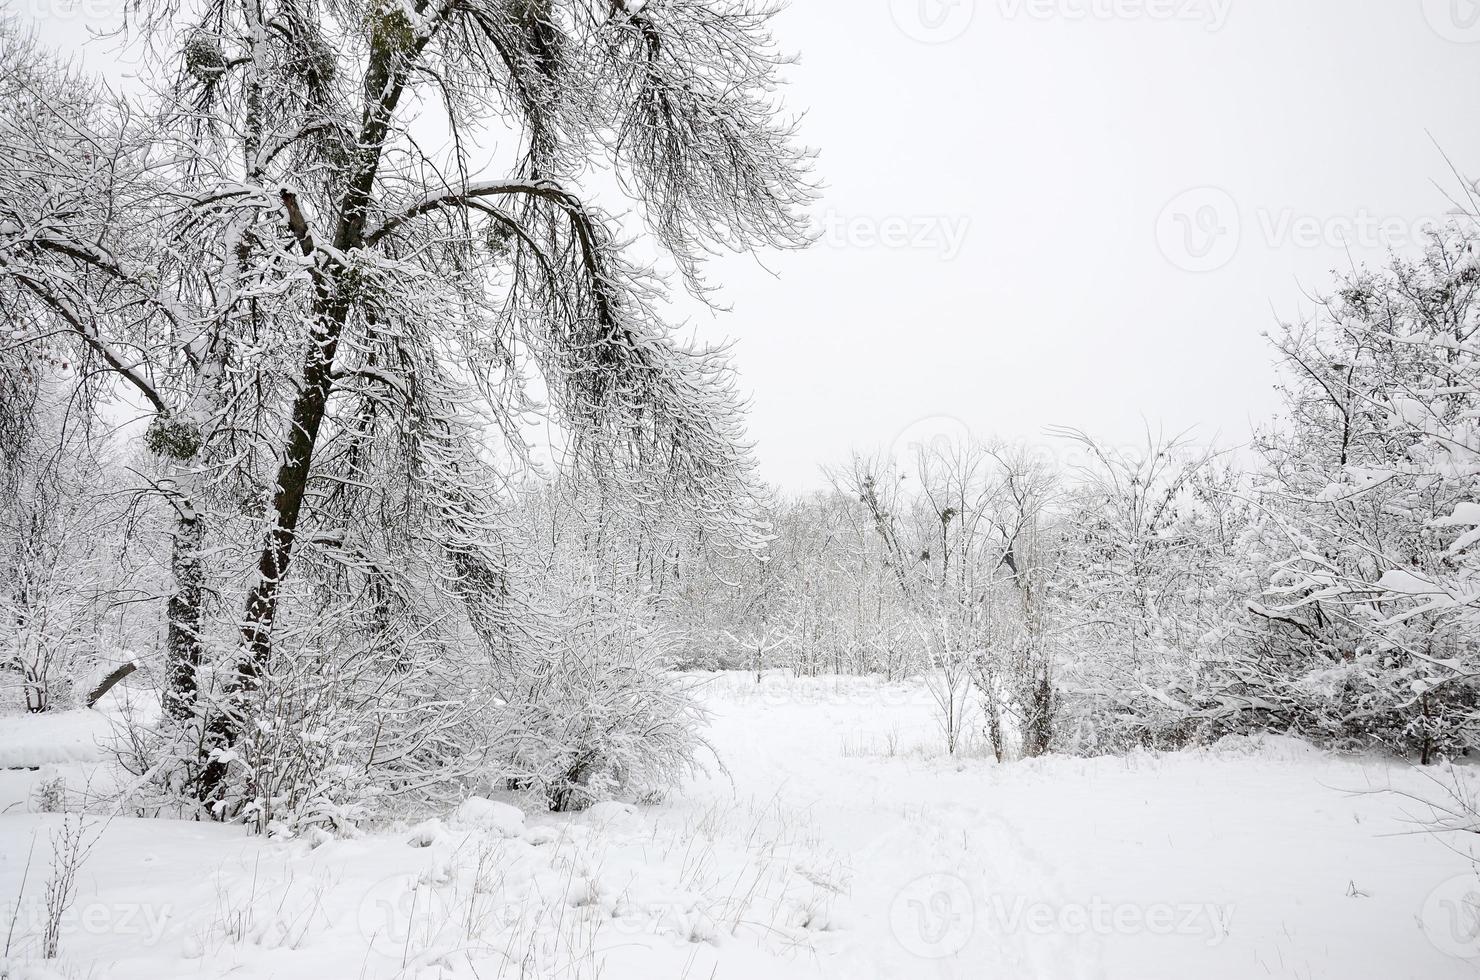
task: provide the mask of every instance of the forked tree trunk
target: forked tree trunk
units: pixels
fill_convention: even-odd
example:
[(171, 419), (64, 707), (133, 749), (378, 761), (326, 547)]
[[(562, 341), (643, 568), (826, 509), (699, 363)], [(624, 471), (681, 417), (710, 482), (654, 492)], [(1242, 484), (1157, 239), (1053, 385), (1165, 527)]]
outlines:
[[(229, 677), (210, 727), (211, 742), (221, 747), (234, 744), (249, 714), (249, 700), (270, 665), (281, 586), (288, 572), (312, 467), (314, 451), (334, 384), (334, 363), (340, 338), (351, 316), (351, 290), (342, 281), (349, 272), (335, 261), (316, 271), (311, 337), (304, 358), (301, 381), (291, 408), (284, 447), (274, 487), (270, 523), (257, 564), (256, 581), (246, 597), (241, 633), (241, 650), (233, 675)], [(363, 91), (369, 95), (358, 138), (359, 153), (352, 165), (334, 222), (333, 255), (347, 254), (365, 245), (367, 216), (379, 167), (382, 147), (404, 87), (406, 71), (413, 52), (398, 48), (405, 23), (389, 17), (373, 34)], [(286, 190), (281, 194), (291, 229), (305, 258), (314, 258), (317, 248), (295, 200)], [(225, 766), (213, 760), (204, 770), (200, 786), (202, 798), (216, 798), (225, 775)], [(424, 46), (431, 35), (420, 35), (412, 44)], [(417, 3), (418, 15), (426, 3)]]

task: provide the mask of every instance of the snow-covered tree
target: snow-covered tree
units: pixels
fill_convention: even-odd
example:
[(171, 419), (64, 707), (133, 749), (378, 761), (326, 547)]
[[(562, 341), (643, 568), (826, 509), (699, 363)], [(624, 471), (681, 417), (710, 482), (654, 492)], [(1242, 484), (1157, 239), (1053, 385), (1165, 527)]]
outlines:
[(90, 426), (91, 414), (85, 407), (89, 395), (66, 363), (54, 363), (25, 349), (0, 352), (4, 410), (10, 421), (0, 447), (0, 583), (0, 670), (17, 674), (25, 706), (32, 713), (77, 705), (86, 699), (98, 668), (111, 663), (109, 647), (118, 638), (110, 629), (116, 619), (111, 613), (126, 588), (128, 572), (122, 559), (119, 526), (123, 516), (122, 504), (112, 492), (115, 476), (107, 440)]
[(1248, 534), (1253, 508), (1241, 497), (1239, 473), (1215, 453), (1195, 447), (1184, 437), (1169, 438), (1148, 434), (1143, 445), (1110, 447), (1077, 430), (1060, 430), (1083, 457), (1071, 474), (1064, 498), (1056, 598), (1061, 642), (1071, 651), (1065, 686), (1065, 744), (1086, 751), (1120, 748), (1128, 743), (1177, 744), (1197, 731), (1185, 691), (1198, 686), (1205, 665), (1246, 650), (1243, 618), (1248, 597), (1258, 588)]
[(1287, 425), (1262, 440), (1267, 470), (1259, 490), (1287, 546), (1256, 608), (1275, 635), (1261, 672), (1246, 679), (1279, 723), (1338, 741), (1380, 741), (1429, 761), (1475, 744), (1480, 696), (1474, 679), (1480, 674), (1480, 392), (1480, 275), (1473, 233), (1455, 227), (1435, 237), (1421, 258), (1345, 277), (1314, 319), (1286, 327), (1275, 341), (1287, 371)]
[[(551, 422), (557, 461), (601, 476), (605, 501), (626, 500), (658, 520), (752, 549), (759, 543), (752, 464), (727, 352), (682, 344), (658, 315), (663, 279), (631, 257), (626, 230), (581, 182), (606, 169), (684, 284), (707, 297), (700, 264), (712, 248), (794, 247), (806, 243), (807, 163), (773, 97), (780, 64), (762, 8), (673, 0), (630, 7), (581, 1), (425, 0), (399, 5), (367, 0), (324, 8), (287, 0), (217, 0), (194, 8), (145, 4), (131, 26), (162, 55), (144, 60), (159, 97), (134, 105), (95, 93), (61, 101), (43, 93), (48, 65), (19, 77), (24, 107), (0, 138), (0, 280), (32, 343), (60, 345), (93, 359), (149, 419), (147, 443), (158, 459), (157, 490), (177, 513), (170, 708), (199, 727), (203, 765), (192, 781), (200, 797), (222, 797), (242, 738), (274, 675), (285, 676), (316, 627), (322, 596), (372, 650), (410, 642), (457, 604), (470, 629), (496, 649), (516, 627), (505, 541), (510, 477), (523, 469), (533, 419)], [(490, 128), (507, 134), (503, 156), (478, 149)]]

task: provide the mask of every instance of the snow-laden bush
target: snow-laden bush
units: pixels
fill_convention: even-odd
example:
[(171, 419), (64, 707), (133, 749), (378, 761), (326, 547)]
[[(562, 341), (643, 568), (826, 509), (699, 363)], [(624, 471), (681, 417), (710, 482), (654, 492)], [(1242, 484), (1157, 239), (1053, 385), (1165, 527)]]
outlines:
[[(490, 710), (490, 677), (476, 637), (450, 613), (436, 630), (420, 617), (384, 616), (385, 606), (339, 605), (327, 589), (321, 598), (294, 597), (303, 614), (282, 624), (272, 659), (247, 692), (221, 696), (235, 675), (217, 667), (202, 671), (201, 711), (183, 721), (167, 715), (133, 724), (120, 761), (136, 777), (125, 792), (125, 802), (137, 812), (185, 814), (244, 823), (257, 832), (294, 837), (316, 828), (341, 835), (370, 819), (452, 804), (488, 763), (487, 745), (498, 742), (504, 716)], [(216, 713), (245, 704), (250, 721), (229, 745), (219, 740)], [(230, 633), (206, 645), (212, 664), (233, 664), (240, 640)], [(384, 582), (383, 596), (411, 583), (398, 579)], [(202, 782), (217, 787), (209, 803), (200, 801)]]
[(518, 680), (509, 686), (505, 707), (518, 721), (518, 735), (507, 763), (513, 783), (539, 791), (550, 808), (557, 811), (583, 810), (595, 802), (614, 799), (637, 801), (654, 798), (695, 769), (703, 743), (700, 732), (708, 717), (686, 680), (670, 672), (672, 638), (667, 631), (612, 603), (603, 603), (555, 629), (545, 652), (533, 656)]
[(1287, 327), (1275, 342), (1288, 370), (1286, 427), (1262, 439), (1261, 504), (1284, 540), (1263, 592), (1249, 607), (1265, 624), (1248, 657), (1222, 665), (1212, 697), (1231, 707), (1246, 702), (1248, 717), (1339, 744), (1380, 743), (1428, 762), (1480, 745), (1480, 715), (1475, 677), (1480, 674), (1480, 428), (1480, 266), (1473, 232), (1455, 227), (1436, 236), (1420, 260), (1347, 276), (1313, 321)]
[(1175, 749), (1207, 736), (1184, 692), (1196, 688), (1205, 664), (1239, 654), (1245, 645), (1231, 625), (1243, 618), (1243, 607), (1260, 578), (1249, 570), (1259, 553), (1254, 509), (1239, 497), (1239, 475), (1210, 452), (1181, 439), (1151, 436), (1137, 447), (1107, 447), (1076, 431), (1067, 430), (1085, 456), (1065, 497), (1062, 557), (1056, 567), (1057, 621), (1063, 625), (1057, 749), (1088, 754), (1143, 748)]
[(1429, 687), (1430, 665), (1366, 645), (1356, 645), (1343, 652), (1296, 631), (1280, 631), (1273, 640), (1251, 644), (1251, 653), (1208, 665), (1174, 694), (1182, 701), (1178, 715), (1190, 730), (1196, 729), (1208, 738), (1254, 732), (1290, 733), (1338, 749), (1382, 748), (1427, 761), (1467, 753), (1473, 746), (1476, 719), (1480, 714), (1480, 687), (1472, 679), (1453, 677), (1436, 686)]

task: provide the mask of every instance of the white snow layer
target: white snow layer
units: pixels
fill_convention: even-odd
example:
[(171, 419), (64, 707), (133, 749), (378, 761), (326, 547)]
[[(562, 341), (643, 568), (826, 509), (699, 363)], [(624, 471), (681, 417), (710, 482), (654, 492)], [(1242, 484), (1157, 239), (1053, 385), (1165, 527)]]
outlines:
[[(60, 922), (60, 961), (38, 962), (54, 836), (65, 834), (62, 815), (29, 812), (39, 772), (0, 772), (0, 896), (15, 933), (0, 975), (115, 978), (215, 977), (323, 980), (330, 977), (487, 978), (847, 978), (1308, 978), (1437, 980), (1474, 976), (1480, 963), (1473, 899), (1480, 894), (1464, 835), (1438, 836), (1422, 829), (1447, 785), (1476, 790), (1469, 766), (1419, 769), (1384, 758), (1334, 756), (1286, 738), (1236, 739), (1189, 752), (1092, 759), (1050, 758), (997, 765), (975, 738), (954, 759), (943, 755), (928, 695), (920, 685), (719, 675), (706, 688), (715, 719), (709, 735), (723, 764), (654, 805), (601, 804), (584, 814), (553, 816), (515, 798), (468, 800), (450, 814), (348, 840), (261, 840), (230, 826), (118, 816), (89, 818), (85, 838), (96, 843), (77, 877), (77, 896)], [(14, 758), (38, 759), (57, 733), (42, 719), (5, 719), (0, 741)]]
[(31, 768), (60, 763), (97, 761), (107, 756), (107, 747), (114, 737), (113, 723), (106, 715), (91, 709), (0, 716), (0, 769)]

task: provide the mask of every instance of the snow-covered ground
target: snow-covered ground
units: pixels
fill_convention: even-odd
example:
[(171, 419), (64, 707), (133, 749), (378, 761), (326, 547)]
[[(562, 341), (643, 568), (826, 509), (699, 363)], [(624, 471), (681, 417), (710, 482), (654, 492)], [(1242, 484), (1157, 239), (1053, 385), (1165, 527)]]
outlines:
[(1, 977), (350, 977), (768, 978), (1187, 978), (1317, 977), (1432, 980), (1480, 975), (1480, 942), (1473, 940), (1469, 840), (1423, 832), (1429, 809), (1412, 797), (1441, 799), (1449, 770), (1420, 771), (1387, 759), (1335, 757), (1287, 739), (1232, 740), (1202, 751), (1086, 760), (1054, 758), (997, 766), (971, 743), (954, 759), (943, 757), (928, 697), (920, 686), (851, 679), (721, 676), (706, 679), (719, 766), (653, 806), (603, 805), (575, 817), (516, 811), (512, 795), (351, 840), (261, 841), (234, 827), (120, 817), (86, 819), (76, 900), (60, 922), (60, 958), (48, 967), (26, 958), (39, 950), (52, 847), (78, 820), (34, 811), (37, 785), (61, 773), (77, 784), (98, 764), (74, 747), (48, 758), (55, 726), (74, 734), (97, 719), (0, 722), (0, 755), (18, 761), (32, 751), (40, 768), (0, 772), (0, 936), (11, 934)]
[(101, 711), (76, 710), (35, 715), (19, 714), (0, 716), (0, 770), (34, 767), (58, 763), (94, 761), (106, 757), (105, 747), (113, 729), (110, 717)]

